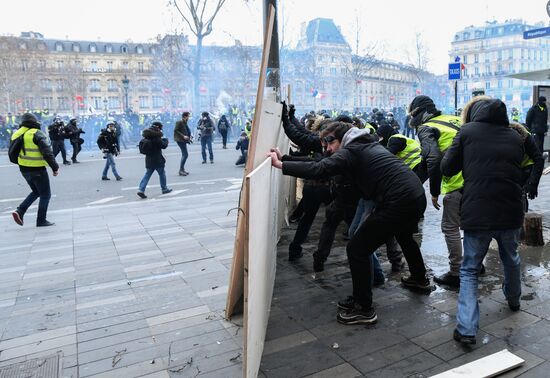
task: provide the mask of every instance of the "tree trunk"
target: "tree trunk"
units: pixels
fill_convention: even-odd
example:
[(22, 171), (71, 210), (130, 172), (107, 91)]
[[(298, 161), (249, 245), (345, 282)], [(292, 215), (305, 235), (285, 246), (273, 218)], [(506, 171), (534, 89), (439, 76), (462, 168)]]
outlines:
[(521, 238), (524, 243), (531, 246), (543, 246), (544, 244), (542, 229), (542, 215), (534, 213), (527, 213), (525, 216), (524, 223), (522, 231), (522, 236)]
[(194, 80), (193, 87), (193, 111), (196, 115), (205, 110), (201, 109), (200, 86), (201, 61), (203, 36), (197, 36), (197, 42), (195, 56), (195, 60), (193, 70), (193, 76)]

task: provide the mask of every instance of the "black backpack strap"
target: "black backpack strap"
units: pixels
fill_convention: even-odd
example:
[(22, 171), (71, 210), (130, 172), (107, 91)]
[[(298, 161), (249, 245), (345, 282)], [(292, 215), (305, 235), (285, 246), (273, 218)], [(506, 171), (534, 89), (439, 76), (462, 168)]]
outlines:
[(460, 127), (457, 126), (449, 122), (447, 122), (439, 120), (435, 120), (431, 119), (432, 120), (428, 120), (428, 122), (439, 124), (453, 129), (457, 131), (460, 131)]

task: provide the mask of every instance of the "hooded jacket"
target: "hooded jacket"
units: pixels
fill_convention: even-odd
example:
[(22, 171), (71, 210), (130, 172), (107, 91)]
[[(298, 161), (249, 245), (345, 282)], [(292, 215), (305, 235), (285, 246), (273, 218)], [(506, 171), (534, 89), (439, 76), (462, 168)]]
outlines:
[(462, 112), (465, 122), (441, 162), (441, 170), (444, 175), (451, 176), (462, 171), (464, 179), (464, 184), (461, 211), (461, 228), (469, 231), (482, 230), (503, 230), (520, 228), (523, 222), (522, 184), (522, 170), (521, 165), (524, 153), (524, 141), (520, 134), (509, 126), (506, 107), (502, 101), (488, 98), (474, 98)]
[(168, 144), (168, 139), (163, 137), (163, 132), (158, 128), (153, 126), (146, 129), (141, 133), (145, 139), (148, 139), (151, 144), (150, 148), (150, 152), (145, 157), (145, 164), (147, 169), (164, 168), (166, 160), (162, 154), (162, 149), (167, 148)]
[(361, 194), (362, 198), (375, 200), (379, 208), (395, 205), (406, 204), (424, 195), (424, 190), (419, 179), (402, 161), (393, 155), (377, 142), (375, 137), (369, 134), (369, 130), (352, 128), (344, 136), (341, 143), (341, 148), (332, 155), (317, 162), (283, 162), (283, 174), (305, 178), (327, 178), (337, 175), (344, 175), (355, 187)]
[(526, 118), (526, 125), (531, 132), (535, 134), (545, 134), (548, 130), (548, 112), (547, 107), (545, 102), (541, 103), (538, 103), (532, 106), (527, 113)]

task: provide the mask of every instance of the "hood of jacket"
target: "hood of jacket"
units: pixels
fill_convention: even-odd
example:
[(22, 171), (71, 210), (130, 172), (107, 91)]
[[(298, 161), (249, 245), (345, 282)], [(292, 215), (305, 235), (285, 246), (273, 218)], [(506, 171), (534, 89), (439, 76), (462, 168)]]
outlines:
[(361, 138), (367, 136), (371, 135), (369, 130), (365, 129), (361, 129), (354, 127), (352, 127), (345, 133), (342, 139), (341, 146), (344, 147), (353, 141)]
[(162, 131), (157, 128), (151, 127), (144, 130), (143, 130), (142, 134), (144, 138), (151, 139), (159, 137), (161, 138), (163, 135)]
[(530, 134), (528, 130), (522, 125), (520, 123), (514, 122), (510, 122), (510, 128), (514, 129), (515, 130), (519, 133), (523, 140), (524, 141), (527, 139)]
[(473, 98), (465, 107), (463, 111), (463, 119), (464, 123), (475, 122), (480, 122), (501, 125), (509, 125), (506, 106), (501, 100), (495, 99), (485, 96), (479, 96)]

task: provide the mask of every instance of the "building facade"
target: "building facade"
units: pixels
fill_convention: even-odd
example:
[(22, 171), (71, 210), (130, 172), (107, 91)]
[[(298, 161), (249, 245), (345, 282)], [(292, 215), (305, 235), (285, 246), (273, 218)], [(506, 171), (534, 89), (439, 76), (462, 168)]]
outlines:
[[(26, 110), (47, 110), (65, 115), (119, 113), (129, 110), (142, 113), (168, 111), (192, 110), (193, 83), (192, 66), (195, 48), (185, 35), (167, 35), (151, 43), (79, 41), (47, 39), (41, 33), (25, 32), (18, 37), (0, 36), (0, 114), (22, 112)], [(317, 18), (304, 25), (301, 38), (295, 49), (281, 49), (281, 68), (282, 88), (292, 87), (292, 100), (299, 110), (366, 110), (373, 107), (386, 108), (405, 106), (417, 94), (430, 92), (435, 76), (408, 65), (386, 61), (373, 56), (356, 56), (332, 19)], [(235, 106), (249, 109), (254, 106), (262, 48), (255, 46), (244, 46), (236, 40), (234, 46), (203, 46), (199, 87), (201, 111), (224, 112), (228, 107)]]
[(464, 65), (463, 78), (458, 84), (458, 103), (460, 108), (471, 99), (473, 90), (484, 89), (487, 95), (505, 101), (509, 109), (513, 107), (524, 110), (532, 105), (532, 95), (534, 82), (509, 78), (508, 75), (518, 73), (548, 68), (550, 64), (550, 39), (546, 37), (533, 39), (523, 39), (523, 32), (544, 26), (543, 24), (530, 25), (519, 19), (506, 21), (501, 23), (496, 21), (488, 22), (482, 26), (469, 26), (455, 34), (449, 54), (452, 63), (458, 55)]

